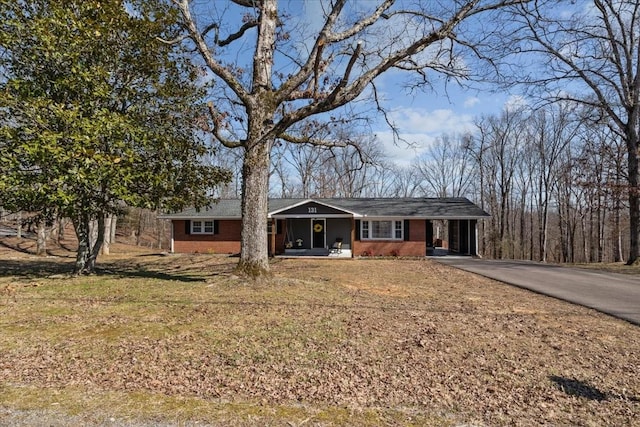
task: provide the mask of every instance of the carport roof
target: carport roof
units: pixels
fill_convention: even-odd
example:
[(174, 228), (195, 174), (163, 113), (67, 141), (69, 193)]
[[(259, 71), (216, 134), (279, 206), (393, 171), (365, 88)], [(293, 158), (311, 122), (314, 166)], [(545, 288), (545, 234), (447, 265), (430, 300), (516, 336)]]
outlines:
[[(269, 216), (292, 207), (314, 202), (342, 210), (356, 218), (369, 217), (377, 218), (390, 217), (433, 219), (476, 219), (491, 216), (466, 198), (285, 198), (275, 198), (268, 201)], [(240, 199), (221, 199), (206, 209), (189, 208), (177, 213), (161, 215), (162, 219), (189, 219), (198, 218), (241, 219), (241, 204)]]

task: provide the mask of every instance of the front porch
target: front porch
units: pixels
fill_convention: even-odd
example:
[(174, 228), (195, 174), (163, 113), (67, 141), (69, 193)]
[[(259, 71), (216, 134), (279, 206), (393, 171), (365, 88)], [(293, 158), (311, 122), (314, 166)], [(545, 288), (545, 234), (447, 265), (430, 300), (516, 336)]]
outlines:
[(274, 254), (292, 257), (298, 256), (341, 257), (352, 257), (352, 235), (353, 223), (352, 218), (344, 217), (324, 217), (292, 218), (277, 218), (282, 227), (272, 243), (275, 248)]
[(278, 255), (275, 257), (282, 258), (316, 257), (321, 258), (327, 257), (328, 258), (352, 258), (352, 253), (350, 249), (345, 249), (339, 250), (335, 249), (314, 248), (310, 249), (285, 249), (284, 254)]

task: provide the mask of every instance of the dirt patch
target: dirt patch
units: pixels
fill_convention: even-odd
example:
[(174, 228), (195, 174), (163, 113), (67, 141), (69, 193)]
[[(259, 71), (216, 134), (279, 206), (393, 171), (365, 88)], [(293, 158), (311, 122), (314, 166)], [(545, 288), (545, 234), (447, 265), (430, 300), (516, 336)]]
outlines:
[[(135, 424), (288, 425), (634, 425), (640, 421), (640, 328), (596, 312), (514, 288), (426, 260), (274, 260), (274, 279), (267, 283), (250, 283), (232, 274), (236, 259), (204, 255), (167, 256), (137, 252), (103, 259), (99, 276), (67, 278), (53, 267), (69, 260), (52, 257), (49, 265), (25, 255), (2, 275), (0, 286), (16, 286), (14, 297), (0, 302), (0, 406), (0, 424), (7, 411), (55, 410), (97, 425), (112, 417)], [(29, 272), (39, 265), (37, 276)]]

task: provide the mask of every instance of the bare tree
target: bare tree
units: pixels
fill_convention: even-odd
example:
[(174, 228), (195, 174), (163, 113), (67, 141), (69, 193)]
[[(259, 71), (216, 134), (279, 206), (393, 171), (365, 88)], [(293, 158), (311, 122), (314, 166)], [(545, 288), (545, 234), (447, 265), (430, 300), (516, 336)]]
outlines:
[[(373, 2), (349, 2), (345, 0), (333, 0), (319, 3), (323, 11), (312, 18), (319, 26), (297, 19), (300, 6), (298, 2), (285, 3), (292, 7), (289, 11), (276, 0), (237, 0), (207, 3), (210, 8), (219, 8), (215, 22), (204, 23), (203, 4), (186, 0), (171, 0), (181, 13), (190, 40), (226, 98), (220, 99), (220, 104), (211, 103), (212, 132), (225, 146), (243, 149), (242, 215), (243, 219), (241, 253), (238, 270), (253, 276), (259, 276), (269, 272), (266, 229), (268, 184), (271, 149), (277, 138), (292, 143), (339, 144), (339, 141), (323, 141), (313, 138), (302, 138), (290, 131), (295, 124), (337, 109), (356, 100), (368, 88), (375, 88), (373, 79), (392, 69), (410, 71), (418, 86), (428, 84), (426, 70), (433, 70), (454, 77), (462, 77), (468, 74), (465, 62), (460, 59), (460, 48), (477, 55), (473, 41), (465, 37), (465, 30), (471, 29), (461, 24), (481, 15), (486, 16), (504, 6), (519, 3), (526, 0), (447, 0), (396, 4), (395, 0), (381, 0)], [(248, 48), (253, 54), (252, 59), (240, 58)], [(322, 118), (329, 122), (337, 119), (325, 114)], [(242, 17), (241, 23), (234, 17)]]
[(307, 198), (315, 193), (315, 186), (320, 175), (323, 171), (322, 164), (327, 160), (323, 154), (325, 148), (313, 145), (291, 144), (292, 145), (282, 145), (287, 148), (287, 154), (284, 158), (284, 162), (288, 164), (293, 170), (294, 175), (298, 181), (298, 189), (295, 193), (299, 196)]
[(421, 179), (425, 194), (432, 194), (438, 197), (463, 197), (469, 189), (471, 178), (470, 153), (465, 149), (469, 135), (445, 135), (439, 137), (416, 162), (415, 167), (418, 175)]
[(272, 182), (271, 192), (282, 198), (293, 197), (296, 195), (296, 185), (291, 175), (291, 172), (287, 166), (289, 162), (288, 156), (289, 146), (285, 144), (276, 143), (272, 152), (272, 170), (271, 175), (276, 177), (279, 185)]
[(401, 166), (383, 158), (374, 168), (370, 183), (367, 189), (366, 195), (370, 197), (394, 197), (406, 194), (410, 195), (410, 187), (416, 187), (414, 176), (416, 174), (411, 166)]
[(577, 135), (582, 123), (581, 119), (572, 114), (576, 104), (564, 102), (538, 110), (531, 117), (531, 123), (534, 141), (533, 155), (537, 166), (536, 181), (537, 179), (538, 219), (539, 232), (538, 237), (538, 259), (547, 262), (550, 205), (553, 199), (554, 184), (558, 178), (561, 156), (565, 149)]
[(513, 234), (514, 246), (513, 254), (514, 258), (529, 259), (533, 259), (534, 247), (534, 225), (535, 213), (534, 209), (535, 203), (535, 194), (534, 190), (537, 173), (539, 166), (537, 157), (535, 156), (536, 148), (535, 140), (531, 126), (527, 126), (526, 121), (521, 124), (522, 130), (519, 135), (522, 141), (521, 156), (521, 161), (516, 162), (514, 177), (514, 198), (513, 206), (515, 207), (514, 218), (512, 222), (514, 230)]
[(418, 172), (415, 165), (404, 166), (396, 165), (389, 165), (388, 168), (392, 175), (391, 186), (385, 196), (394, 197), (414, 197), (421, 193), (420, 188), (420, 181)]
[(380, 147), (379, 141), (374, 136), (358, 135), (347, 129), (341, 129), (341, 135), (336, 135), (340, 140), (355, 140), (356, 144), (341, 148), (333, 148), (327, 151), (328, 157), (326, 163), (329, 167), (335, 184), (335, 196), (342, 197), (361, 197), (366, 193), (375, 172), (375, 168), (383, 162), (384, 154)]
[(498, 116), (487, 117), (477, 123), (481, 129), (480, 136), (476, 141), (476, 147), (472, 149), (477, 153), (475, 157), (482, 156), (482, 164), (478, 166), (483, 168), (483, 176), (488, 206), (493, 215), (490, 220), (491, 232), (489, 239), (492, 249), (492, 258), (503, 258), (509, 255), (503, 249), (510, 244), (507, 238), (511, 239), (510, 233), (511, 203), (516, 165), (520, 159), (520, 142), (519, 134), (521, 130), (523, 110), (519, 108), (507, 108)]
[(242, 157), (238, 150), (231, 150), (224, 146), (214, 139), (211, 143), (212, 150), (203, 157), (203, 162), (211, 166), (214, 166), (231, 172), (231, 178), (229, 182), (214, 189), (216, 192), (215, 196), (222, 198), (239, 198), (241, 194), (242, 170)]
[(640, 1), (592, 0), (586, 8), (585, 2), (558, 2), (554, 0), (540, 0), (532, 3), (517, 6), (508, 26), (510, 35), (519, 34), (517, 42), (510, 37), (509, 46), (500, 45), (500, 49), (511, 54), (510, 58), (517, 60), (519, 67), (510, 67), (527, 73), (517, 75), (517, 79), (529, 86), (553, 94), (553, 99), (577, 102), (608, 118), (616, 132), (626, 144), (630, 227), (630, 249), (627, 263), (632, 264), (640, 258), (640, 200), (639, 175), (640, 73)]

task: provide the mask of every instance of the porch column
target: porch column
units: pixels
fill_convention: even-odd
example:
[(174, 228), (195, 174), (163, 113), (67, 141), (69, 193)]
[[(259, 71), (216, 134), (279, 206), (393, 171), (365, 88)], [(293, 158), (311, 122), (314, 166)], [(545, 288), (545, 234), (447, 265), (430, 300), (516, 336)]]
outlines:
[(355, 255), (355, 244), (356, 228), (355, 230), (356, 224), (355, 219), (352, 215), (351, 220), (350, 242), (351, 256), (353, 259)]

